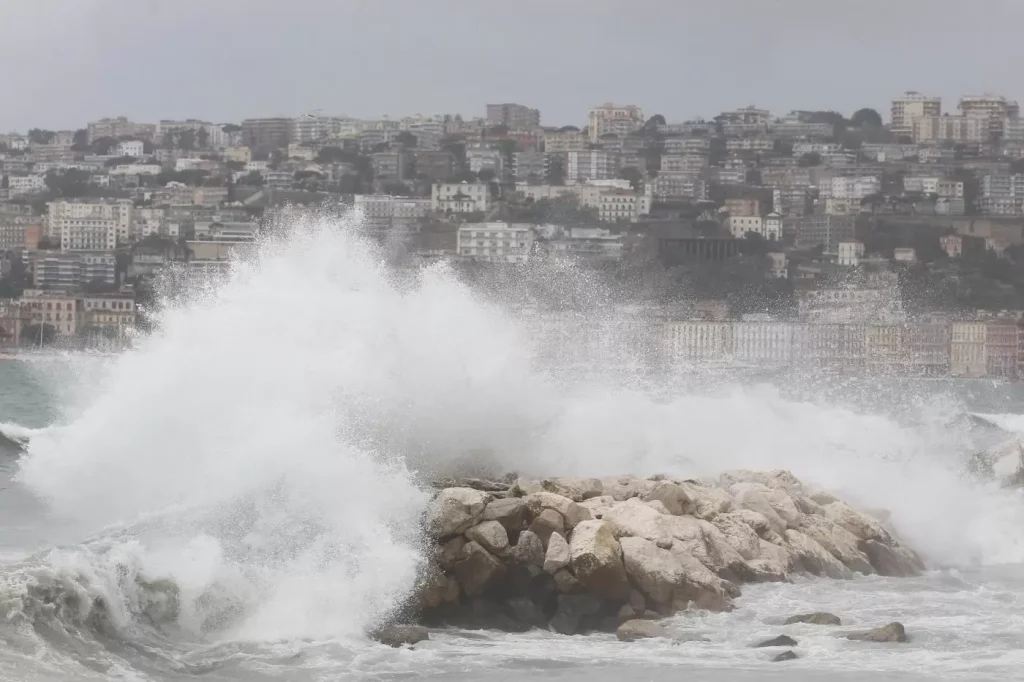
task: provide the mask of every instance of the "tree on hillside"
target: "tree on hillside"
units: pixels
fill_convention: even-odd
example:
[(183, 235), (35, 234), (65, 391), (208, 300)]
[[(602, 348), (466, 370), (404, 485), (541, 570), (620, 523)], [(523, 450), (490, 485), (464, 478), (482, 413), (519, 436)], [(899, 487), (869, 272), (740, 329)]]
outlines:
[(566, 132), (580, 132), (580, 128), (570, 125), (559, 128), (557, 132), (563, 133)]
[(166, 150), (171, 150), (175, 149), (176, 145), (176, 136), (174, 132), (168, 131), (162, 136), (161, 143), (161, 147)]
[(196, 134), (196, 141), (199, 147), (204, 149), (208, 147), (210, 134), (205, 127), (201, 127)]
[(85, 151), (89, 149), (88, 134), (88, 129), (78, 129), (73, 133), (72, 148), (75, 151)]
[(251, 171), (251, 172), (239, 179), (239, 184), (244, 185), (259, 187), (263, 186), (264, 180), (261, 174), (257, 171)]
[(562, 155), (552, 155), (549, 166), (548, 173), (548, 180), (549, 184), (558, 186), (565, 185), (565, 177), (566, 171), (564, 161)]
[(190, 151), (195, 149), (196, 143), (196, 132), (190, 129), (188, 129), (180, 132), (178, 136), (177, 143), (178, 148), (185, 151)]
[(91, 150), (94, 154), (102, 156), (108, 155), (113, 147), (117, 145), (117, 141), (114, 137), (105, 136), (96, 139), (90, 143)]
[(239, 132), (242, 130), (241, 126), (234, 124), (229, 123), (221, 126), (222, 132), (229, 134)]
[(819, 166), (822, 162), (822, 158), (820, 154), (816, 152), (809, 152), (802, 155), (798, 160), (798, 165), (802, 167), (808, 167)]
[(883, 124), (882, 118), (876, 110), (869, 108), (863, 108), (856, 111), (850, 119), (850, 125), (854, 127), (862, 127), (866, 126), (881, 127)]
[(50, 144), (57, 135), (54, 131), (35, 128), (28, 130), (28, 139), (31, 144), (42, 145)]
[(631, 166), (620, 169), (618, 176), (619, 178), (629, 180), (630, 183), (634, 191), (639, 191), (642, 180), (643, 179), (641, 174), (637, 168)]
[(477, 173), (478, 177), (481, 182), (490, 182), (495, 179), (496, 175), (495, 170), (491, 168), (483, 168)]
[(399, 143), (408, 148), (415, 148), (418, 143), (418, 139), (415, 135), (408, 131), (401, 131), (395, 136), (394, 141)]

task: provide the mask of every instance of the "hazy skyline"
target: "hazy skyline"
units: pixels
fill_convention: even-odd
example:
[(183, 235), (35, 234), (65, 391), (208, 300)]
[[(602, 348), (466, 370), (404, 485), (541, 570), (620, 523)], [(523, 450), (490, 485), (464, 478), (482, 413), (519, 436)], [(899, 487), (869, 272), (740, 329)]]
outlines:
[(54, 0), (49, 2), (5, 3), (0, 9), (6, 39), (0, 47), (0, 85), (4, 94), (0, 130), (79, 128), (99, 117), (124, 115), (142, 122), (189, 117), (229, 123), (260, 116), (293, 116), (312, 111), (365, 117), (452, 113), (482, 117), (487, 102), (516, 102), (540, 108), (544, 125), (584, 125), (588, 109), (606, 101), (641, 105), (647, 116), (660, 113), (673, 122), (753, 104), (781, 115), (792, 109), (834, 109), (848, 115), (861, 106), (875, 107), (887, 120), (889, 99), (907, 89), (943, 96), (945, 110), (954, 110), (959, 95), (995, 92), (1015, 99), (1021, 96), (1017, 41), (1024, 18), (1024, 2), (988, 0), (967, 13), (948, 0), (864, 0), (854, 3), (825, 3), (809, 0), (723, 0), (699, 3), (662, 0), (588, 0), (490, 2), (387, 0), (332, 2), (325, 0)]

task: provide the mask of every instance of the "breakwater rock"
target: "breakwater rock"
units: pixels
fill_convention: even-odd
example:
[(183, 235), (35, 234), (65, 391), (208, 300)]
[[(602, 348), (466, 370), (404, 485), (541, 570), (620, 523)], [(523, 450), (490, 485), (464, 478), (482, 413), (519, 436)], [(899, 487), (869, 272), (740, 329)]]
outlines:
[(884, 522), (822, 491), (808, 488), (787, 471), (729, 471), (715, 480), (620, 477), (614, 478), (486, 481), (478, 479), (444, 482), (425, 510), (424, 525), (436, 547), (417, 587), (413, 604), (422, 623), (519, 631), (540, 627), (566, 634), (591, 631), (615, 632), (624, 622), (662, 618), (687, 609), (730, 611), (743, 583), (790, 580), (793, 575), (807, 574), (843, 580), (862, 573), (912, 577), (925, 568), (917, 554), (902, 544)]

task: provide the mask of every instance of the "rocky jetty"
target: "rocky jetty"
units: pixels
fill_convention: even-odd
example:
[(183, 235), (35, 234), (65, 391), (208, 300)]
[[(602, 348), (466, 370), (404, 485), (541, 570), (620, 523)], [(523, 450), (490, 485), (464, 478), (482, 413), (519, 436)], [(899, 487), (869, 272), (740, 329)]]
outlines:
[(593, 631), (619, 632), (622, 639), (656, 636), (661, 630), (641, 623), (689, 609), (730, 611), (742, 583), (787, 580), (800, 573), (844, 580), (859, 573), (910, 577), (924, 569), (920, 558), (897, 539), (886, 523), (821, 491), (808, 488), (787, 471), (734, 471), (713, 480), (621, 477), (604, 479), (526, 479), (445, 481), (425, 510), (424, 526), (436, 544), (432, 562), (426, 567), (414, 599), (421, 623), (521, 631), (537, 627), (565, 634)]

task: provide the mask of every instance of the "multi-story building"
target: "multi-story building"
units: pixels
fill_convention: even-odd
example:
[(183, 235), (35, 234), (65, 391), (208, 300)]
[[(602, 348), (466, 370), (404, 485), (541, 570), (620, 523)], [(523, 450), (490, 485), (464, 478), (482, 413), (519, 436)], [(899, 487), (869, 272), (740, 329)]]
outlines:
[(17, 348), (21, 343), (22, 330), (28, 323), (20, 301), (16, 299), (6, 299), (0, 298), (0, 348)]
[(500, 179), (504, 168), (504, 158), (500, 150), (484, 148), (482, 149), (470, 149), (466, 150), (466, 161), (471, 172), (479, 173), (483, 170), (488, 170), (492, 172)]
[(547, 179), (550, 168), (550, 159), (548, 155), (542, 152), (533, 151), (529, 152), (517, 152), (512, 155), (512, 171), (516, 182), (525, 182), (531, 179), (541, 181)]
[(588, 137), (578, 130), (567, 130), (565, 131), (553, 131), (545, 132), (543, 137), (544, 151), (549, 154), (556, 153), (564, 153), (588, 150)]
[(113, 154), (116, 156), (141, 158), (144, 154), (144, 142), (137, 140), (123, 141), (114, 147)]
[(598, 212), (600, 220), (606, 222), (636, 222), (640, 217), (650, 214), (651, 199), (649, 196), (626, 190), (612, 189), (600, 193)]
[(7, 175), (9, 195), (13, 197), (28, 194), (33, 194), (42, 192), (46, 190), (46, 185), (45, 178), (41, 175)]
[(761, 216), (743, 216), (739, 215), (735, 216), (730, 215), (726, 222), (728, 230), (736, 240), (745, 238), (748, 232), (753, 232), (757, 234), (761, 234), (763, 230), (763, 220)]
[(773, 211), (780, 214), (784, 217), (803, 216), (810, 212), (812, 204), (809, 187), (794, 186), (790, 187), (778, 187), (772, 188), (773, 201), (772, 206)]
[(834, 135), (834, 125), (822, 122), (815, 123), (804, 121), (797, 115), (792, 114), (783, 118), (776, 119), (767, 125), (767, 132), (774, 137), (788, 139), (803, 139), (826, 138)]
[(486, 108), (488, 125), (504, 125), (511, 129), (532, 129), (540, 126), (540, 111), (518, 104), (507, 103), (503, 104), (488, 104)]
[(706, 156), (710, 148), (710, 139), (706, 137), (672, 137), (663, 140), (663, 148), (666, 155), (673, 155), (694, 154)]
[(731, 358), (733, 351), (733, 324), (729, 322), (699, 321), (666, 322), (663, 327), (663, 337), (666, 356), (670, 363), (706, 363), (724, 362)]
[(441, 181), (451, 178), (454, 172), (455, 164), (454, 157), (451, 152), (444, 150), (433, 151), (429, 150), (417, 150), (415, 156), (415, 166), (417, 174), (434, 181)]
[(462, 213), (485, 212), (490, 208), (490, 191), (488, 183), (441, 183), (433, 185), (431, 198), (433, 210), (443, 213)]
[(738, 362), (752, 364), (760, 367), (768, 365), (784, 366), (790, 364), (792, 357), (794, 329), (790, 323), (767, 322), (733, 322), (733, 357)]
[(28, 215), (0, 215), (0, 252), (18, 249), (33, 249), (37, 248), (43, 229), (43, 220), (39, 217)]
[(251, 148), (266, 147), (277, 149), (287, 148), (290, 138), (292, 127), (292, 118), (255, 118), (242, 120), (242, 143)]
[(854, 267), (858, 266), (865, 253), (865, 247), (863, 243), (856, 241), (841, 241), (838, 245), (837, 253), (838, 257), (837, 261), (840, 266), (849, 267)]
[(980, 118), (983, 122), (982, 132), (980, 141), (995, 137), (1001, 137), (1003, 133), (1004, 121), (1008, 119), (1018, 119), (1020, 111), (1019, 104), (1000, 95), (985, 94), (974, 96), (963, 96), (959, 102), (959, 110), (966, 117)]
[(167, 236), (167, 209), (159, 207), (141, 207), (133, 209), (131, 217), (131, 234), (134, 239), (138, 240), (154, 234)]
[(404, 180), (409, 177), (412, 164), (412, 155), (405, 151), (387, 151), (372, 154), (371, 160), (375, 179), (380, 180)]
[(141, 124), (133, 122), (124, 117), (105, 118), (87, 123), (88, 138), (91, 143), (103, 137), (116, 138), (133, 137), (152, 140), (156, 132), (156, 124)]
[(337, 134), (345, 122), (345, 118), (335, 117), (328, 117), (311, 114), (306, 114), (291, 120), (291, 129), (289, 137), (290, 141), (299, 143), (323, 140)]
[(670, 201), (680, 199), (695, 201), (705, 200), (707, 196), (705, 182), (699, 179), (695, 174), (688, 172), (666, 172), (662, 171), (656, 178), (646, 181), (646, 190), (656, 200)]
[(535, 237), (532, 224), (523, 223), (490, 222), (484, 223), (465, 224), (459, 227), (457, 234), (457, 254), (462, 257), (490, 262), (509, 263), (522, 263), (527, 261), (533, 252)]
[(985, 375), (988, 368), (986, 338), (986, 324), (982, 322), (955, 322), (950, 325), (950, 374), (954, 376), (980, 377)]
[(621, 136), (634, 132), (644, 125), (643, 110), (634, 105), (616, 105), (612, 103), (606, 103), (590, 110), (588, 117), (588, 126), (589, 138), (592, 143), (597, 143), (605, 134), (613, 134)]
[(81, 334), (109, 339), (124, 340), (135, 326), (136, 317), (135, 302), (131, 296), (115, 295), (82, 297), (79, 315), (79, 330)]
[(222, 157), (225, 162), (230, 162), (246, 164), (252, 161), (252, 150), (248, 147), (241, 146), (237, 147), (226, 147), (222, 152)]
[(619, 155), (603, 150), (569, 151), (565, 179), (568, 184), (586, 183), (592, 180), (615, 178), (619, 167)]
[(904, 135), (912, 135), (913, 133), (915, 119), (923, 117), (937, 117), (941, 115), (941, 98), (928, 96), (914, 91), (906, 91), (903, 96), (892, 99), (890, 114), (890, 131), (897, 136)]
[(795, 367), (810, 369), (828, 369), (852, 373), (863, 371), (865, 354), (865, 325), (856, 323), (809, 323), (811, 324), (793, 324), (793, 359)]
[(45, 325), (51, 327), (57, 335), (66, 337), (74, 335), (77, 331), (78, 326), (77, 301), (74, 296), (38, 289), (26, 289), (22, 296), (22, 305), (23, 313), (30, 323), (41, 327)]
[(950, 327), (946, 324), (924, 323), (914, 323), (905, 325), (906, 333), (907, 365), (909, 374), (930, 376), (945, 375), (949, 373), (950, 349)]
[(985, 329), (985, 346), (986, 372), (987, 376), (1007, 378), (1017, 378), (1017, 368), (1018, 327), (1013, 324), (988, 323)]
[(858, 202), (869, 195), (878, 194), (881, 190), (881, 179), (877, 176), (862, 176), (858, 177), (835, 177), (827, 184), (823, 186), (821, 192), (822, 198), (830, 199), (848, 199)]
[(726, 144), (726, 150), (730, 152), (751, 151), (772, 151), (774, 147), (774, 141), (770, 138), (766, 136), (752, 136), (754, 137), (731, 138), (727, 139)]
[(966, 143), (980, 143), (987, 139), (989, 128), (989, 122), (986, 118), (975, 115), (968, 115), (954, 116), (922, 116), (914, 118), (912, 134), (915, 143), (933, 143), (946, 141)]
[(704, 155), (686, 153), (688, 154), (665, 154), (661, 156), (661, 172), (698, 172), (708, 166), (708, 157)]
[(878, 375), (906, 374), (909, 354), (906, 345), (905, 325), (901, 324), (867, 324), (865, 328), (865, 369), (870, 373)]
[(116, 248), (118, 240), (127, 241), (131, 235), (133, 206), (132, 200), (73, 201), (59, 200), (48, 204), (50, 235), (60, 237), (62, 251), (112, 251)]
[(367, 225), (376, 229), (397, 229), (410, 231), (414, 229), (419, 220), (430, 214), (432, 203), (430, 199), (420, 198), (397, 197), (385, 195), (354, 195), (354, 209), (360, 214)]

